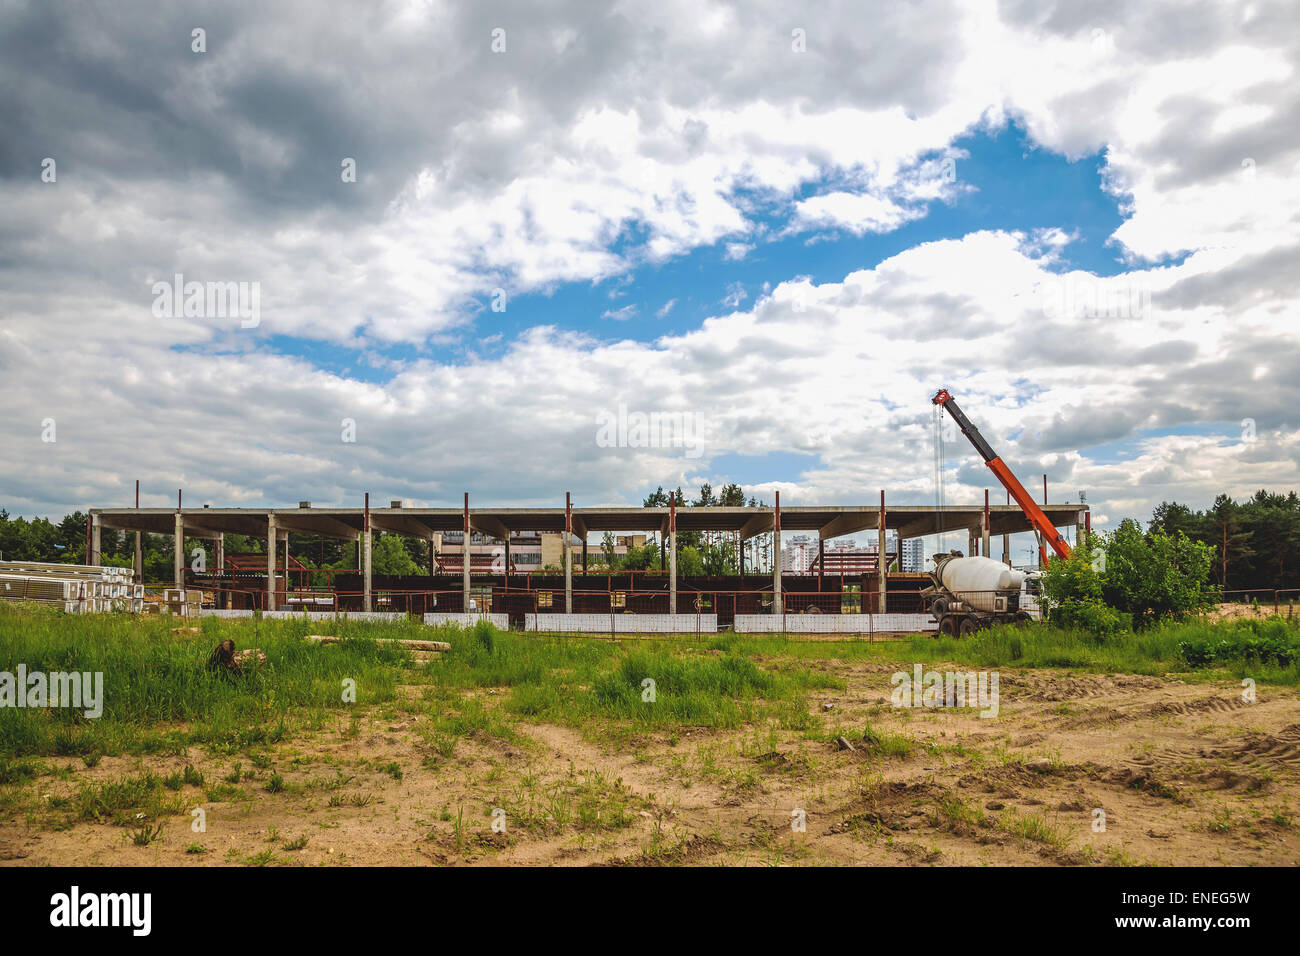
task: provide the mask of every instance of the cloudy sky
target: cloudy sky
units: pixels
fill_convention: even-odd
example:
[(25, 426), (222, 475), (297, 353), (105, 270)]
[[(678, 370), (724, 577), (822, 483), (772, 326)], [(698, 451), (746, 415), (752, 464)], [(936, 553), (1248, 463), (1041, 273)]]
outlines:
[[(491, 2), (104, 4), (0, 1), (0, 443), (0, 505), (26, 516), (130, 503), (139, 477), (145, 506), (204, 502), (228, 506), (359, 503), (362, 494), (450, 506), (468, 489), (477, 504), (637, 503), (653, 487), (739, 481), (750, 493), (796, 505), (936, 501), (932, 392), (946, 385), (1031, 488), (1047, 473), (1054, 500), (1087, 498), (1102, 526), (1173, 497), (1202, 508), (1218, 493), (1300, 485), (1300, 308), (1300, 12), (1293, 2), (893, 2), (866, 12), (863, 4)], [(691, 443), (602, 440), (600, 426), (627, 413), (668, 415), (694, 429)], [(992, 482), (972, 448), (948, 435), (943, 500), (976, 502)], [(207, 292), (242, 288), (244, 312), (222, 315)], [(176, 281), (200, 290), (190, 311), (167, 297)]]

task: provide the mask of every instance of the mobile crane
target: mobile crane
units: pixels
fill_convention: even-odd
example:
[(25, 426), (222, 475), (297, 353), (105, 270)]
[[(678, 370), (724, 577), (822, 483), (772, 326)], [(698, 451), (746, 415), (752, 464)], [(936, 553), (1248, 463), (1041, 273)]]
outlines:
[[(1042, 619), (1042, 609), (1039, 599), (1041, 573), (1016, 571), (988, 557), (965, 557), (954, 551), (945, 555), (935, 555), (935, 567), (931, 575), (933, 584), (921, 593), (927, 609), (935, 618), (941, 635), (966, 637), (994, 623), (1024, 623)], [(931, 401), (945, 408), (1022, 510), (1039, 536), (1060, 558), (1069, 558), (1071, 548), (1007, 466), (970, 422), (946, 389), (941, 389)], [(1046, 564), (1046, 550), (1040, 542), (1041, 563)]]
[[(940, 389), (932, 399), (933, 404), (942, 406), (951, 416), (982, 457), (986, 464), (1020, 507), (1043, 542), (1051, 548), (1059, 558), (1068, 559), (1072, 552), (1067, 542), (1004, 462), (996, 453), (966, 416), (946, 389)], [(1045, 550), (1040, 543), (1040, 554), (1045, 558)]]

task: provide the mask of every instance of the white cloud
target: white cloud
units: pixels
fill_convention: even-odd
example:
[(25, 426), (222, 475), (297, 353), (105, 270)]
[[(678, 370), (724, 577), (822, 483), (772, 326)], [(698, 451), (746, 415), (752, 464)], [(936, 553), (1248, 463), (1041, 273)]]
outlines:
[[(5, 11), (0, 72), (14, 105), (0, 152), (0, 368), (10, 414), (0, 426), (2, 504), (25, 513), (125, 501), (136, 472), (146, 479), (146, 502), (166, 503), (182, 483), (199, 498), (227, 503), (357, 500), (361, 491), (446, 502), (468, 487), (496, 501), (552, 501), (568, 486), (588, 502), (626, 497), (646, 483), (676, 486), (689, 464), (648, 450), (622, 455), (594, 448), (586, 411), (630, 393), (639, 407), (700, 411), (710, 422), (709, 454), (816, 451), (823, 462), (789, 486), (803, 501), (855, 501), (884, 484), (897, 496), (929, 497), (927, 393), (940, 381), (954, 386), (993, 443), (1028, 471), (1045, 468), (1117, 517), (1146, 511), (1163, 496), (1191, 499), (1295, 480), (1300, 446), (1284, 419), (1296, 406), (1296, 213), (1300, 205), (1296, 10), (1284, 3), (1183, 8), (1149, 5), (1086, 11), (1067, 5), (923, 3), (889, 6), (867, 32), (855, 7), (829, 8), (809, 23), (808, 53), (793, 55), (779, 6), (669, 3), (606, 15), (584, 7), (517, 10), (508, 57), (491, 59), (484, 22), (470, 6), (388, 7), (358, 33), (351, 20), (235, 3), (213, 17), (221, 48), (202, 60), (169, 50), (180, 24), (151, 6), (120, 4), (120, 22), (106, 28), (54, 10), (44, 28), (79, 69), (24, 38), (29, 9)], [(1015, 119), (1036, 145), (1074, 158), (1105, 150), (1104, 174), (1127, 216), (1112, 241), (1131, 273), (1107, 281), (1054, 270), (1069, 252), (1069, 224), (1026, 223), (1032, 234), (985, 232), (919, 247), (821, 286), (770, 270), (771, 289), (755, 301), (733, 285), (722, 314), (679, 336), (606, 342), (548, 327), (497, 342), (492, 291), (503, 290), (509, 319), (521, 293), (616, 278), (715, 243), (734, 259), (776, 234), (887, 231), (966, 190), (957, 137)], [(263, 326), (152, 318), (148, 284), (178, 271), (193, 279), (261, 282)], [(1078, 451), (1178, 425), (1231, 423), (1258, 419), (1256, 443), (1215, 435), (1147, 441), (1126, 465), (1094, 461)], [(1094, 304), (1134, 281), (1151, 296), (1149, 315), (1118, 315)], [(322, 367), (266, 351), (272, 334), (321, 340)], [(987, 478), (973, 461), (949, 495), (977, 496)], [(369, 366), (396, 373), (382, 386), (325, 370)], [(42, 184), (31, 156), (59, 157), (59, 182)], [(338, 443), (339, 418), (358, 419), (357, 445)], [(357, 157), (358, 183), (339, 182), (341, 157)], [(40, 444), (38, 423), (57, 418), (59, 443)], [(1046, 307), (1051, 289), (1070, 289), (1070, 309)], [(492, 358), (461, 344), (471, 324)], [(685, 294), (666, 286), (660, 318)], [(400, 343), (400, 357), (366, 351)], [(1182, 265), (1150, 267), (1185, 251)]]

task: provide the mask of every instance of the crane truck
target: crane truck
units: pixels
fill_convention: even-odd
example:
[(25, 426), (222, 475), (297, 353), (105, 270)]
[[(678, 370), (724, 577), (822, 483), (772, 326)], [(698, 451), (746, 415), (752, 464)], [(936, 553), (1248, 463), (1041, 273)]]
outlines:
[[(977, 630), (995, 623), (1021, 623), (1041, 619), (1042, 610), (1039, 598), (1039, 573), (1014, 570), (988, 557), (966, 557), (955, 551), (945, 555), (934, 555), (935, 568), (931, 573), (932, 585), (921, 593), (928, 609), (938, 623), (940, 633), (951, 636), (968, 636)], [(1023, 512), (1040, 538), (1040, 556), (1046, 564), (1045, 543), (1059, 558), (1068, 559), (1072, 552), (1067, 542), (1008, 467), (969, 420), (946, 389), (940, 389), (931, 401), (946, 410)]]

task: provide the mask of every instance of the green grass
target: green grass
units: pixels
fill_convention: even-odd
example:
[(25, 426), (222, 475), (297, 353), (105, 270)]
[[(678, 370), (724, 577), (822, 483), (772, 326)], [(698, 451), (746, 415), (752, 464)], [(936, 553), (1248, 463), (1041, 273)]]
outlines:
[(85, 783), (81, 785), (70, 808), (70, 822), (85, 821), (102, 821), (125, 825), (142, 826), (161, 817), (184, 813), (181, 799), (165, 796), (161, 779), (154, 774), (146, 773), (98, 783)]
[[(1300, 662), (1282, 663), (1289, 646), (1300, 661), (1300, 623), (1274, 618), (1264, 621), (1171, 623), (1139, 632), (1124, 632), (1105, 638), (1048, 625), (1025, 628), (995, 626), (966, 639), (919, 634), (895, 641), (801, 642), (778, 637), (716, 636), (708, 647), (757, 659), (780, 656), (788, 661), (824, 659), (922, 662), (949, 662), (987, 667), (1064, 668), (1090, 672), (1158, 675), (1175, 672), (1213, 677), (1249, 677), (1268, 683), (1300, 686)], [(1214, 658), (1202, 664), (1206, 651), (1201, 648), (1214, 649)]]
[[(731, 728), (764, 721), (811, 734), (822, 732), (822, 720), (807, 707), (811, 690), (844, 688), (842, 678), (807, 665), (814, 661), (950, 662), (986, 667), (1068, 668), (1084, 671), (1162, 674), (1174, 671), (1202, 680), (1229, 675), (1300, 686), (1300, 664), (1287, 662), (1287, 647), (1300, 647), (1300, 627), (1279, 620), (1265, 625), (1192, 622), (1102, 639), (1053, 627), (992, 628), (966, 640), (917, 635), (897, 642), (809, 642), (769, 636), (723, 636), (644, 641), (499, 632), (484, 622), (467, 632), (406, 624), (202, 619), (199, 635), (173, 636), (169, 619), (126, 615), (67, 616), (44, 608), (0, 604), (0, 669), (25, 662), (29, 670), (103, 672), (104, 716), (93, 720), (70, 708), (0, 708), (0, 784), (26, 784), (43, 771), (30, 758), (81, 755), (90, 768), (104, 755), (183, 753), (199, 745), (210, 755), (247, 755), (260, 770), (269, 768), (269, 748), (297, 734), (349, 718), (355, 735), (359, 711), (378, 707), (424, 714), (425, 761), (451, 760), (461, 739), (518, 743), (516, 720), (544, 720), (624, 735), (689, 726)], [(212, 647), (229, 636), (240, 649), (262, 648), (268, 665), (241, 676), (210, 672), (204, 665)], [(381, 638), (447, 639), (453, 649), (430, 667), (410, 668), (411, 654)], [(167, 788), (205, 787), (204, 778), (190, 767), (159, 782)], [(874, 737), (863, 743), (883, 756), (903, 755), (910, 742)], [(344, 641), (324, 647), (302, 639), (316, 630), (336, 634)], [(398, 683), (423, 686), (414, 701), (397, 692)], [(344, 679), (355, 681), (356, 704), (344, 701)], [(242, 782), (238, 770), (224, 778), (232, 786)]]
[[(353, 639), (323, 648), (301, 638), (321, 626), (304, 621), (226, 621), (204, 618), (197, 638), (178, 641), (166, 619), (124, 615), (67, 616), (46, 608), (0, 605), (0, 647), (5, 655), (0, 667), (11, 670), (20, 661), (30, 670), (103, 672), (104, 713), (94, 720), (71, 708), (0, 708), (0, 753), (8, 756), (180, 752), (194, 743), (233, 753), (258, 744), (276, 743), (289, 733), (291, 717), (301, 721), (346, 708), (341, 691), (343, 678), (356, 680), (358, 703), (379, 703), (393, 698), (398, 669), (410, 656), (397, 646), (376, 643), (377, 627), (339, 622), (331, 631)], [(267, 654), (268, 666), (241, 677), (210, 673), (204, 665), (212, 647), (229, 636), (240, 649), (259, 647)], [(428, 629), (418, 625), (385, 625), (382, 636), (428, 636)]]

